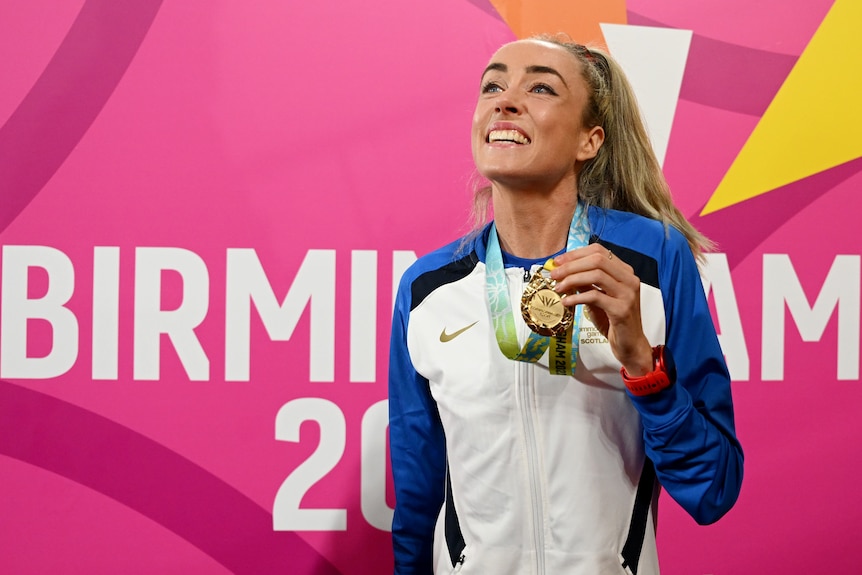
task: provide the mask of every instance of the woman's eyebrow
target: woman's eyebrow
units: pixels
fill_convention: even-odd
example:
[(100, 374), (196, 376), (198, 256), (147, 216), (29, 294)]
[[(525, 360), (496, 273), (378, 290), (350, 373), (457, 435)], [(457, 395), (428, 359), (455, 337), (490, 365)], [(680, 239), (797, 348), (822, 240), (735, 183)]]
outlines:
[(482, 78), (490, 71), (495, 71), (504, 72), (504, 73), (508, 71), (507, 64), (491, 62), (485, 69), (482, 74)]
[[(558, 71), (552, 67), (540, 65), (532, 65), (526, 67), (525, 70), (528, 74), (551, 74), (557, 76), (567, 88), (568, 84)], [(483, 77), (490, 71), (498, 71), (504, 73), (508, 71), (508, 66), (503, 63), (492, 62), (484, 69), (482, 76)]]
[(527, 73), (540, 74), (551, 74), (557, 76), (563, 83), (567, 88), (568, 86), (565, 80), (561, 74), (555, 69), (551, 67), (538, 65), (527, 66), (526, 71)]

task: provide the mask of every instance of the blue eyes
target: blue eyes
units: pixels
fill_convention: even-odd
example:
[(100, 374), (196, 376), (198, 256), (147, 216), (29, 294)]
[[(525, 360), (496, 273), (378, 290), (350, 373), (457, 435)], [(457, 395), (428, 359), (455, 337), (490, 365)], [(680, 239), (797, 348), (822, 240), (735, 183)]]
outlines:
[[(529, 87), (528, 92), (539, 94), (558, 95), (556, 91), (548, 85), (543, 83), (537, 83)], [(484, 84), (481, 89), (481, 93), (486, 94), (495, 93), (499, 93), (503, 91), (503, 88), (497, 83), (492, 81)]]
[(540, 84), (533, 85), (530, 90), (531, 92), (538, 93), (556, 95), (556, 93), (551, 87), (546, 84)]

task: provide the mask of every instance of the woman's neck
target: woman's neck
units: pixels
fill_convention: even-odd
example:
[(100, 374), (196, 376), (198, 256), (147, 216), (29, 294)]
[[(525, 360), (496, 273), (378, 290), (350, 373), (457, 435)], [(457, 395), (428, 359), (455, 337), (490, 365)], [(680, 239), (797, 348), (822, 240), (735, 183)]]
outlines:
[(513, 191), (494, 185), (492, 193), (494, 208), (494, 219), (502, 249), (508, 253), (521, 258), (541, 258), (557, 253), (565, 247), (571, 220), (576, 208), (577, 196), (574, 191), (566, 193), (554, 192), (543, 193), (520, 190)]

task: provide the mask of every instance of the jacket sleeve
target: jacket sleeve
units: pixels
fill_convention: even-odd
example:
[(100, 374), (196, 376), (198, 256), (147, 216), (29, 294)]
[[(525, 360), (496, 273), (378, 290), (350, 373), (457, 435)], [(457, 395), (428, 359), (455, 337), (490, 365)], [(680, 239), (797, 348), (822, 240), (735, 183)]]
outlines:
[(675, 361), (677, 373), (676, 384), (656, 394), (638, 397), (630, 395), (642, 418), (646, 454), (654, 463), (657, 476), (664, 489), (701, 525), (716, 522), (733, 506), (739, 494), (743, 475), (743, 453), (735, 432), (729, 373), (718, 340), (695, 260), (685, 240), (678, 231), (672, 228), (664, 249), (660, 282), (667, 313), (667, 332), (666, 343)]
[(390, 452), (396, 499), (392, 531), (396, 575), (429, 574), (433, 572), (432, 548), (435, 523), (444, 499), (446, 461), (444, 434), (435, 402), (431, 396), (428, 381), (415, 371), (407, 344), (407, 331), (411, 300), (410, 287), (405, 275), (399, 289), (394, 312), (390, 348), (389, 378)]

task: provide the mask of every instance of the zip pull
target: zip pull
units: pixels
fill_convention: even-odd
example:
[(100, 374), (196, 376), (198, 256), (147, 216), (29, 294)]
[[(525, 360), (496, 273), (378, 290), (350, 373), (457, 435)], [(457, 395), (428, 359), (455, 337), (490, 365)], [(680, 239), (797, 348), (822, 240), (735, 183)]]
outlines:
[(453, 569), (453, 575), (457, 575), (461, 570), (463, 567), (465, 560), (465, 555), (461, 554)]
[(524, 282), (529, 282), (531, 278), (530, 270), (528, 268), (524, 268)]

